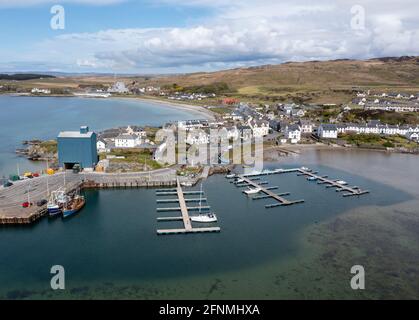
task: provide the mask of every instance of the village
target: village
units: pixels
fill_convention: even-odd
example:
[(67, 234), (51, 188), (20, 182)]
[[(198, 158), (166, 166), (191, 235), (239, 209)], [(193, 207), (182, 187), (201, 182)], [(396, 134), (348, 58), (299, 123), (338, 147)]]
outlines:
[[(153, 86), (140, 88), (117, 81), (107, 89), (93, 91), (89, 88), (82, 92), (74, 93), (104, 97), (117, 96), (149, 96), (161, 99), (189, 101), (194, 100), (199, 101), (207, 99), (208, 104), (198, 106), (208, 114), (208, 119), (169, 122), (160, 128), (142, 127), (134, 125), (117, 128), (111, 128), (97, 134), (96, 150), (99, 155), (95, 170), (106, 172), (128, 172), (145, 171), (162, 168), (168, 165), (159, 156), (167, 145), (165, 141), (156, 141), (155, 136), (158, 129), (184, 130), (186, 134), (184, 140), (176, 143), (185, 143), (189, 148), (193, 146), (209, 145), (211, 141), (210, 131), (215, 129), (224, 131), (230, 144), (230, 150), (235, 140), (246, 141), (252, 138), (262, 138), (266, 146), (282, 148), (307, 145), (321, 145), (362, 148), (398, 152), (419, 153), (419, 95), (388, 92), (357, 91), (353, 100), (346, 104), (339, 105), (333, 104), (316, 105), (291, 102), (287, 103), (259, 104), (242, 102), (238, 99), (212, 93), (186, 93), (169, 91)], [(46, 144), (48, 153), (37, 144), (26, 149), (18, 148), (17, 152), (27, 156), (32, 160), (50, 160), (52, 166), (57, 163), (58, 150), (52, 141)], [(32, 94), (49, 95), (52, 90), (33, 88)], [(218, 164), (230, 164), (221, 155)]]

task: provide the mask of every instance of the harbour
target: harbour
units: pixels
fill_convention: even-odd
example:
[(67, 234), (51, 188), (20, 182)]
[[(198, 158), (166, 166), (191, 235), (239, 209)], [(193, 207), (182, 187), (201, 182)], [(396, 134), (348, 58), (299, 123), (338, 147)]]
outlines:
[[(314, 281), (318, 276), (313, 266), (310, 270), (313, 275), (304, 276), (306, 287), (297, 281), (304, 272), (291, 271), (296, 268), (291, 262), (302, 249), (298, 231), (324, 221), (337, 218), (346, 211), (358, 208), (368, 215), (368, 205), (375, 204), (383, 208), (411, 199), (404, 192), (346, 171), (340, 170), (331, 166), (337, 158), (344, 168), (349, 168), (354, 158), (348, 158), (348, 153), (342, 154), (323, 151), (306, 153), (300, 157), (281, 164), (267, 164), (267, 168), (272, 170), (279, 167), (286, 169), (299, 168), (302, 161), (314, 170), (348, 181), (372, 191), (368, 197), (344, 198), (334, 191), (297, 177), (296, 173), (264, 176), (263, 180), (269, 181), (269, 186), (280, 186), (279, 194), (285, 192), (304, 198), (305, 202), (301, 204), (265, 210), (263, 205), (272, 203), (270, 199), (249, 200), (222, 175), (211, 176), (204, 183), (205, 196), (211, 205), (211, 209), (219, 214), (219, 225), (223, 232), (156, 236), (156, 229), (183, 229), (183, 219), (175, 213), (168, 212), (169, 221), (159, 222), (156, 215), (157, 200), (165, 200), (165, 196), (156, 196), (156, 192), (174, 192), (175, 187), (95, 189), (86, 188), (84, 192), (88, 200), (82, 212), (72, 219), (40, 219), (37, 223), (21, 228), (1, 228), (0, 257), (9, 260), (10, 264), (2, 266), (0, 296), (25, 296), (29, 298), (46, 298), (50, 293), (41, 286), (48, 277), (43, 270), (57, 261), (56, 257), (60, 256), (59, 263), (65, 264), (70, 269), (67, 293), (52, 293), (56, 297), (111, 297), (115, 290), (120, 297), (143, 298), (147, 297), (162, 298), (178, 297), (191, 298), (221, 297), (226, 298), (245, 298), (264, 297), (269, 287), (269, 297), (301, 297), (303, 291), (325, 285), (323, 281)], [(380, 154), (354, 153), (359, 161), (388, 161)], [(299, 292), (274, 283), (280, 272), (287, 272), (287, 278)], [(35, 236), (44, 239), (38, 245), (42, 250), (27, 250), (30, 239)], [(186, 195), (185, 199), (199, 199), (200, 188), (197, 186), (183, 189), (197, 194)], [(35, 278), (20, 271), (29, 262), (34, 270)], [(319, 156), (324, 162), (327, 157), (334, 160), (326, 167), (317, 162)], [(392, 156), (387, 169), (397, 166), (397, 157)], [(32, 289), (32, 293), (25, 293), (24, 288), (29, 284)], [(15, 243), (12, 257), (8, 244)], [(91, 233), (96, 234), (87, 242), (83, 241)], [(170, 269), (164, 261), (172, 261)], [(196, 206), (197, 202), (191, 202), (187, 205)], [(375, 177), (384, 177), (380, 171)], [(22, 279), (21, 286), (15, 279)], [(210, 289), (217, 284), (219, 289)], [(178, 203), (166, 205), (176, 207)], [(82, 258), (83, 264), (76, 263)], [(166, 198), (176, 198), (175, 194)], [(57, 179), (62, 183), (62, 176)]]

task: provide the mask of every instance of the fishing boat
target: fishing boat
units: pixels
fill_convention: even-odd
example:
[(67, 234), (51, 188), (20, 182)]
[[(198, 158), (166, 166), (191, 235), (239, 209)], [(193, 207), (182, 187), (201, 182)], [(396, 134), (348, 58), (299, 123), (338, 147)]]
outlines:
[(60, 189), (53, 191), (50, 196), (47, 206), (48, 216), (52, 217), (56, 216), (62, 213), (62, 209), (64, 205), (67, 200), (67, 196), (65, 194), (64, 190)]
[(76, 195), (64, 206), (63, 211), (63, 217), (65, 218), (75, 214), (81, 210), (84, 206), (86, 202), (85, 198), (83, 196), (79, 195)]
[(190, 220), (193, 222), (202, 223), (212, 223), (217, 222), (217, 217), (215, 213), (211, 212), (207, 213), (203, 213), (201, 212), (202, 204), (202, 184), (201, 184), (199, 204), (199, 214), (195, 216), (190, 216)]
[(262, 189), (260, 188), (250, 188), (247, 190), (243, 191), (245, 194), (250, 195), (259, 193)]

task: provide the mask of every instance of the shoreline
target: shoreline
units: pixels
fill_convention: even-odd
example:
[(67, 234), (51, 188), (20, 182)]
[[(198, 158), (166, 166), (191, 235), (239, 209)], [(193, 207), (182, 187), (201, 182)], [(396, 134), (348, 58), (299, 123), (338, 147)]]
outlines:
[(159, 99), (133, 96), (111, 96), (107, 98), (101, 97), (76, 96), (74, 95), (43, 95), (21, 94), (0, 94), (0, 96), (21, 97), (49, 98), (70, 98), (93, 99), (101, 99), (108, 100), (106, 99), (123, 100), (136, 100), (142, 102), (148, 102), (148, 103), (161, 105), (185, 111), (192, 111), (196, 113), (204, 116), (208, 120), (215, 120), (215, 116), (216, 114), (202, 106), (196, 105), (192, 105)]

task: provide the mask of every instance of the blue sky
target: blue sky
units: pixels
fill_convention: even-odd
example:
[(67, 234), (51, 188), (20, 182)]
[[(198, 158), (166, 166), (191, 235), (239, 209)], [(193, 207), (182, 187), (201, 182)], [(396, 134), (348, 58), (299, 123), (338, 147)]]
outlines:
[(206, 71), (289, 61), (323, 60), (341, 58), (358, 58), (363, 59), (380, 56), (419, 55), (419, 23), (416, 15), (419, 10), (418, 0), (390, 1), (367, 0), (356, 2), (361, 5), (354, 8), (354, 2), (346, 0), (318, 0), (315, 5), (310, 0), (261, 0), (257, 1), (209, 0), (64, 0), (58, 3), (65, 8), (65, 30), (53, 30), (50, 26), (51, 17), (50, 8), (58, 2), (47, 0), (0, 0), (0, 72), (25, 71), (100, 72), (133, 73), (164, 73)]

